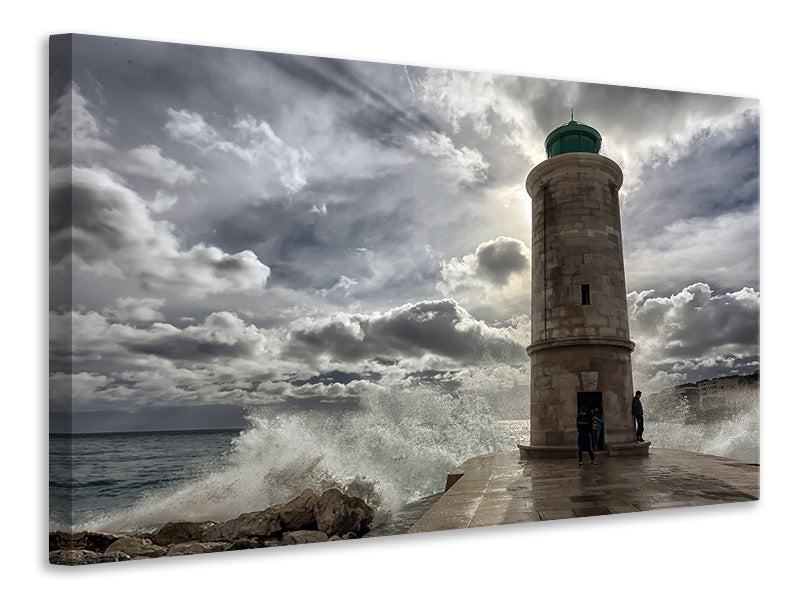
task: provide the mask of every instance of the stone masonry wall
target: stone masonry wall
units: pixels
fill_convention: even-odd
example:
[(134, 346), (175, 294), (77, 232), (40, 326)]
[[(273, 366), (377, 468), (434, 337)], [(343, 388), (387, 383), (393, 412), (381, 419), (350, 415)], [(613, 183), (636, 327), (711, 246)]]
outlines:
[(578, 392), (601, 392), (605, 424), (605, 439), (607, 443), (634, 441), (635, 437), (631, 419), (632, 376), (629, 348), (601, 345), (570, 345), (539, 350), (532, 355), (531, 385), (531, 446), (575, 445), (577, 438), (576, 421)]
[[(528, 176), (527, 189), (533, 203), (532, 244), (533, 265), (532, 278), (531, 345), (528, 350), (532, 360), (531, 381), (531, 446), (574, 445), (576, 440), (577, 392), (602, 392), (606, 442), (632, 442), (634, 438), (630, 414), (630, 403), (633, 392), (629, 333), (618, 194), (623, 177), (620, 168), (608, 158), (590, 153), (568, 153), (551, 158), (534, 168)], [(589, 285), (589, 304), (583, 304), (582, 288)]]
[[(569, 153), (549, 159), (534, 169), (528, 179), (528, 190), (533, 199), (532, 250), (533, 257), (532, 288), (532, 343), (560, 338), (592, 336), (629, 339), (627, 306), (617, 189), (622, 182), (622, 174), (615, 162), (599, 155), (580, 153)], [(591, 303), (583, 306), (581, 290), (583, 284), (589, 285)]]

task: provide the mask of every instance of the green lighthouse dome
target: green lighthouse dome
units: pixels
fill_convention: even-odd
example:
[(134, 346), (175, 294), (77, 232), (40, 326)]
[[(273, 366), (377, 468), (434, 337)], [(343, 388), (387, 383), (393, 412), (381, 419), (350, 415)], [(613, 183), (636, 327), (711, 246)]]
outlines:
[(548, 158), (567, 153), (580, 152), (599, 153), (602, 140), (601, 136), (597, 130), (585, 124), (570, 120), (569, 122), (558, 127), (549, 134), (545, 141), (546, 150)]

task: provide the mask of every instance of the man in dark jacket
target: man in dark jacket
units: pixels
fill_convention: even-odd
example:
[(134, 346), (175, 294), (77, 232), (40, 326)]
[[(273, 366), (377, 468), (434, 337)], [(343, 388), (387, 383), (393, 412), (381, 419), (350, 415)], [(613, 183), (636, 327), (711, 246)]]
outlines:
[(636, 442), (639, 443), (644, 442), (642, 436), (644, 428), (643, 411), (641, 400), (642, 391), (636, 391), (636, 393), (632, 400), (632, 414), (636, 430)]
[(592, 429), (592, 421), (585, 406), (580, 406), (578, 416), (576, 421), (576, 425), (578, 432), (578, 466), (583, 467), (582, 456), (584, 450), (588, 451), (591, 461), (593, 465), (597, 464), (592, 447), (591, 435)]

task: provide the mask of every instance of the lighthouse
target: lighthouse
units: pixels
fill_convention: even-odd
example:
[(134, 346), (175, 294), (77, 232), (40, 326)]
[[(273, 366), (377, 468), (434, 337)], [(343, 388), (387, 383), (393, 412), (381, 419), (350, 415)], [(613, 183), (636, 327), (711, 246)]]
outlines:
[(623, 171), (613, 160), (599, 154), (602, 138), (597, 130), (585, 124), (571, 120), (552, 131), (545, 140), (547, 159), (533, 168), (527, 177), (526, 188), (532, 202), (532, 264), (531, 343), (526, 350), (531, 360), (530, 446), (520, 445), (521, 458), (574, 456), (577, 442), (576, 417), (580, 406), (601, 410), (604, 417), (604, 446), (609, 455), (647, 454), (650, 442), (636, 443), (631, 413), (633, 390), (631, 359), (634, 343), (630, 340), (620, 219), (619, 190), (623, 182)]

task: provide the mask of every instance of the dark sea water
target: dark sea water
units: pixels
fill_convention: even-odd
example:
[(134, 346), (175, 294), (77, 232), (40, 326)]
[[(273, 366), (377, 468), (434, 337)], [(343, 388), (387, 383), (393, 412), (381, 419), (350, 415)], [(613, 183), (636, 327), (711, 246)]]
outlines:
[(221, 466), (234, 438), (240, 433), (235, 430), (204, 430), (200, 431), (181, 431), (81, 434), (51, 434), (50, 439), (50, 511), (51, 529), (63, 529), (74, 523), (78, 528), (133, 507), (142, 499), (197, 479)]

